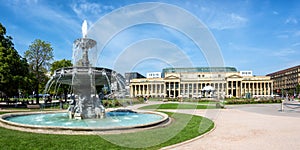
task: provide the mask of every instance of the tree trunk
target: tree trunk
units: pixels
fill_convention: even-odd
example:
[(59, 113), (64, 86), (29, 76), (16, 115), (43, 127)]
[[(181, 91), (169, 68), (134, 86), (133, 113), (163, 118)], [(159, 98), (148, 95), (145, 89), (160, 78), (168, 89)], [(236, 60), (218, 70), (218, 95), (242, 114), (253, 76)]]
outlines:
[(39, 90), (38, 86), (39, 87), (37, 83), (35, 91), (36, 95), (35, 93), (36, 97), (36, 104), (39, 104), (39, 92), (38, 88)]

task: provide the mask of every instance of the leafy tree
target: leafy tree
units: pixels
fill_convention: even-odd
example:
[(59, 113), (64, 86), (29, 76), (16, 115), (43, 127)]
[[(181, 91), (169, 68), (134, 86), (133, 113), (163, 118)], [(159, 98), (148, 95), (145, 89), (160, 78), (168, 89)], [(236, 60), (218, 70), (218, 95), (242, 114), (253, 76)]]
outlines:
[(51, 65), (50, 72), (51, 70), (51, 76), (53, 74), (55, 70), (66, 67), (72, 67), (73, 66), (71, 60), (66, 60), (65, 59), (58, 61), (54, 61)]
[(29, 47), (29, 49), (25, 52), (24, 56), (26, 57), (29, 62), (30, 70), (34, 75), (35, 83), (34, 81), (35, 86), (36, 102), (38, 105), (39, 101), (39, 97), (38, 95), (40, 91), (40, 89), (42, 89), (48, 80), (46, 75), (47, 71), (47, 69), (49, 66), (50, 62), (53, 58), (53, 49), (51, 46), (51, 44), (46, 42), (39, 39), (36, 39)]
[(12, 37), (6, 35), (6, 30), (4, 26), (0, 23), (0, 85), (1, 97), (2, 97), (4, 92), (9, 97), (18, 95), (18, 90), (22, 89), (24, 90), (28, 87), (26, 83), (29, 80), (28, 75), (29, 74), (27, 61), (19, 55), (12, 42)]
[[(71, 60), (67, 60), (63, 59), (63, 60), (53, 62), (51, 65), (50, 72), (51, 70), (51, 75), (53, 74), (55, 70), (66, 67), (70, 67), (73, 66)], [(58, 87), (60, 88), (56, 90), (58, 91), (54, 91), (57, 92), (55, 93), (61, 95), (63, 92), (65, 101), (67, 101), (67, 97), (69, 86), (70, 85), (62, 85)]]
[(300, 94), (300, 85), (299, 83), (296, 87), (296, 94)]

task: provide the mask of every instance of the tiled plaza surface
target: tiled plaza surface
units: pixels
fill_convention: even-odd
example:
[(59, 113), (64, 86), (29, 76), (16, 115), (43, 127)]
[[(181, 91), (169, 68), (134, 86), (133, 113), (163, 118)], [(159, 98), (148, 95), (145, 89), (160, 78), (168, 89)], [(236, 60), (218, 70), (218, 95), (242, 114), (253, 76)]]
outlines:
[(184, 149), (199, 150), (203, 149), (224, 150), (239, 150), (243, 149), (256, 150), (264, 150), (268, 149), (277, 150), (285, 149), (296, 150), (300, 149), (300, 109), (289, 109), (285, 108), (285, 112), (281, 112), (281, 104), (258, 104), (256, 105), (242, 105), (226, 106), (228, 109), (218, 110), (198, 110), (194, 111), (182, 110), (182, 112), (205, 116), (214, 120), (216, 127), (211, 133), (201, 138), (196, 139), (191, 142), (171, 146), (164, 149), (177, 149), (179, 150)]

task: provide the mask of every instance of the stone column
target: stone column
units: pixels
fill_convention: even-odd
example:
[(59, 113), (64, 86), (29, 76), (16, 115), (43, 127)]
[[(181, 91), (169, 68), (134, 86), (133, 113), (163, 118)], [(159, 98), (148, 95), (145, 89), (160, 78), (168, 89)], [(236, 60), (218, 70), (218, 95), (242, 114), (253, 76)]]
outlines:
[[(150, 95), (149, 84), (148, 82), (146, 85), (147, 89), (146, 87), (146, 94), (149, 96)], [(151, 90), (152, 90), (152, 89), (151, 88)]]
[(130, 97), (135, 97), (133, 91), (134, 91), (133, 87), (134, 89), (134, 85), (131, 85), (129, 86), (130, 90)]
[(179, 85), (178, 90), (178, 96), (181, 95), (182, 95), (181, 92), (181, 84), (182, 83), (178, 82), (178, 87)]
[(185, 89), (186, 84), (185, 83), (181, 84), (183, 85), (183, 91), (182, 95), (186, 95), (186, 90), (185, 92), (186, 88)]
[(226, 96), (229, 95), (229, 86), (228, 86), (230, 81), (226, 81), (226, 94), (225, 92)]
[(230, 81), (231, 83), (231, 95), (234, 96), (233, 93), (234, 84), (233, 86), (234, 81)]
[(174, 88), (173, 97), (175, 97), (176, 89), (176, 82), (172, 82), (174, 83), (173, 86)]

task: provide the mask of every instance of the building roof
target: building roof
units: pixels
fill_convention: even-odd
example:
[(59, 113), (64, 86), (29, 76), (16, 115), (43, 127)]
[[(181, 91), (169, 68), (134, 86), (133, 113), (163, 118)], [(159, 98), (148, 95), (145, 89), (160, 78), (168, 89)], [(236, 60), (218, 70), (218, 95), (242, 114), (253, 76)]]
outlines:
[(195, 67), (191, 68), (164, 68), (162, 72), (163, 74), (166, 73), (172, 73), (189, 72), (237, 72), (237, 69), (233, 67)]
[(275, 72), (268, 74), (266, 75), (268, 76), (272, 76), (280, 74), (284, 74), (285, 73), (293, 70), (298, 69), (300, 68), (300, 65), (299, 65), (285, 69)]

